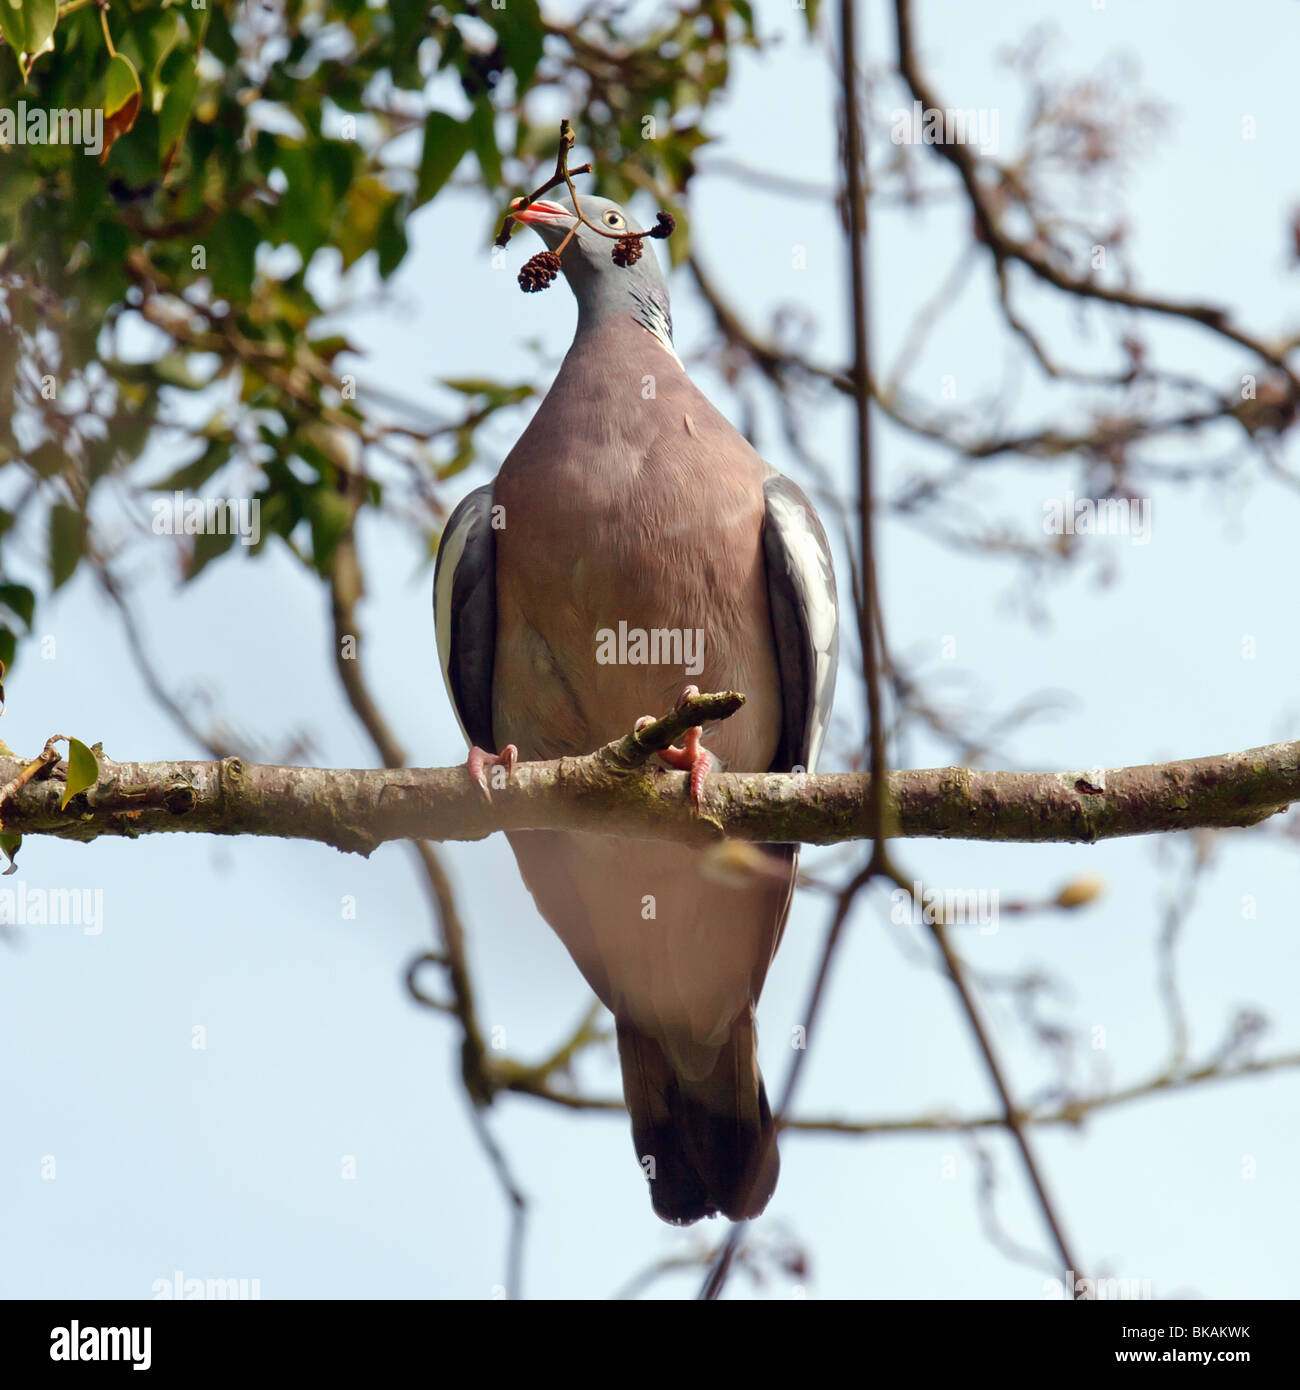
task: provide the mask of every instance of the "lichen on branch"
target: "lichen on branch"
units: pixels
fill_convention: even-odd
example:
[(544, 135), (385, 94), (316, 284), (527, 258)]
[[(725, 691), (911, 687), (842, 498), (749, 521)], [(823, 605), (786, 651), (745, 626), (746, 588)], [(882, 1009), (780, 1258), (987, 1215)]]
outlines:
[[(6, 795), (0, 813), (4, 833), (79, 840), (171, 832), (272, 836), (315, 841), (362, 854), (393, 840), (470, 841), (500, 830), (563, 829), (710, 845), (724, 835), (746, 841), (830, 844), (871, 838), (874, 814), (869, 773), (715, 773), (706, 782), (701, 815), (688, 800), (685, 775), (663, 769), (655, 755), (691, 727), (730, 717), (744, 701), (735, 691), (693, 696), (662, 719), (584, 756), (520, 764), (485, 799), (464, 768), (344, 769), (258, 765), (234, 757), (215, 761), (116, 762), (102, 755), (97, 783), (61, 806), (67, 763), (50, 764)], [(890, 836), (1013, 842), (1082, 842), (1179, 830), (1252, 826), (1300, 800), (1300, 740), (1216, 756), (1102, 771), (1005, 772), (950, 768), (890, 772), (886, 800)], [(0, 757), (0, 787), (15, 781), (28, 762)]]

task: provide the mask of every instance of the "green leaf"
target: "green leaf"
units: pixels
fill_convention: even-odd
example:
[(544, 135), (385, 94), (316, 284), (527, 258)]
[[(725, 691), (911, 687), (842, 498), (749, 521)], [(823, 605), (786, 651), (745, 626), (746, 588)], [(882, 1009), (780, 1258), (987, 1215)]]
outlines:
[(49, 528), (49, 552), (52, 587), (55, 591), (70, 578), (75, 571), (83, 553), (85, 532), (85, 517), (79, 510), (58, 502), (51, 508)]
[[(240, 49), (231, 32), (230, 26), (233, 15), (227, 15), (224, 8), (214, 5), (209, 12), (211, 16), (211, 22), (206, 31), (202, 36), (205, 47), (225, 66), (233, 67), (240, 62)], [(194, 25), (194, 16), (187, 15), (192, 29)]]
[(483, 173), (484, 180), (491, 189), (502, 183), (502, 164), (495, 131), (495, 111), (490, 100), (485, 97), (475, 102), (474, 109), (469, 122), (470, 133), (475, 153)]
[(308, 146), (282, 138), (279, 143), (276, 160), (289, 185), (275, 206), (273, 228), (280, 240), (286, 240), (297, 247), (306, 264), (326, 241), (336, 212), (335, 200), (326, 159), (318, 145)]
[(118, 50), (133, 48), (139, 57), (138, 68), (148, 79), (154, 111), (158, 111), (162, 98), (162, 89), (159, 80), (165, 64), (180, 43), (189, 41), (187, 28), (174, 7), (140, 6), (130, 20), (130, 33), (118, 42)]
[(488, 406), (493, 409), (506, 405), (519, 403), (535, 394), (534, 388), (527, 384), (511, 386), (487, 379), (471, 378), (450, 378), (442, 380), (441, 384), (454, 391), (469, 396), (484, 396)]
[(133, 97), (138, 98), (141, 94), (141, 84), (134, 64), (125, 55), (118, 53), (110, 60), (105, 79), (104, 109), (106, 116), (114, 115), (128, 105)]
[(514, 72), (518, 90), (521, 94), (528, 85), (542, 56), (545, 33), (537, 0), (509, 0), (503, 8), (493, 9), (485, 15), (496, 29), (501, 41), (507, 66)]
[(140, 108), (141, 86), (135, 67), (125, 55), (118, 53), (110, 60), (105, 80), (104, 111), (104, 146), (99, 163), (104, 164), (114, 143), (132, 129)]
[(394, 76), (405, 85), (418, 87), (422, 84), (416, 60), (421, 34), (429, 17), (428, 0), (390, 0), (388, 8), (393, 20), (394, 44)]
[(436, 468), (436, 476), (440, 481), (448, 479), (461, 472), (473, 462), (476, 456), (476, 452), (473, 429), (462, 427), (456, 433), (457, 448), (451, 458)]
[[(200, 10), (191, 5), (181, 7), (181, 15), (190, 29), (192, 38), (196, 41), (196, 47), (203, 48), (210, 12), (206, 7)], [(229, 61), (220, 52), (215, 55), (224, 62)], [(226, 36), (229, 42), (229, 32), (227, 28)]]
[(440, 383), (448, 388), (463, 394), (470, 395), (488, 394), (499, 388), (499, 383), (485, 378), (443, 378)]
[(197, 66), (188, 65), (167, 89), (159, 115), (159, 154), (161, 159), (166, 161), (174, 148), (184, 136), (192, 115), (198, 87), (198, 77)]
[(321, 140), (316, 147), (318, 151), (317, 160), (325, 175), (331, 210), (335, 208), (348, 192), (362, 159), (358, 147), (352, 142), (333, 140)]
[(673, 235), (666, 241), (671, 267), (676, 268), (687, 260), (690, 250), (690, 220), (682, 204), (674, 200), (665, 200), (664, 209), (675, 218), (676, 226)]
[[(0, 849), (9, 859), (8, 867), (4, 869), (0, 876), (7, 876), (13, 874), (16, 870), (16, 856), (22, 842), (21, 834), (0, 833)], [(5, 0), (0, 0), (1, 4)]]
[(94, 786), (99, 774), (99, 765), (94, 753), (83, 743), (75, 738), (69, 738), (69, 746), (67, 779), (61, 805), (65, 810), (72, 797)]
[(215, 294), (235, 304), (244, 304), (250, 298), (259, 233), (256, 225), (250, 217), (236, 210), (228, 209), (217, 218), (205, 240), (209, 273)]
[[(61, 472), (67, 462), (66, 454), (62, 446), (56, 440), (46, 440), (28, 452), (25, 457), (28, 465), (39, 477), (55, 477)], [(0, 0), (0, 5), (8, 1)]]
[(532, 388), (526, 385), (518, 386), (508, 386), (498, 381), (487, 378), (441, 378), (441, 385), (464, 395), (513, 396), (522, 391), (523, 395), (516, 396), (519, 400), (531, 393)]
[(450, 177), (471, 146), (471, 131), (468, 125), (460, 122), (443, 112), (435, 111), (429, 114), (425, 121), (423, 146), (418, 173), (416, 194), (414, 207), (418, 207), (433, 198)]
[(328, 575), (331, 562), (339, 541), (351, 520), (351, 510), (346, 500), (331, 486), (326, 485), (311, 492), (305, 500), (305, 510), (311, 528), (313, 564), (322, 577)]
[(16, 54), (21, 55), (20, 65), (25, 80), (29, 75), (34, 58), (42, 52), (51, 39), (58, 20), (58, 0), (0, 0), (0, 30)]
[(220, 468), (229, 460), (233, 445), (230, 439), (216, 438), (210, 440), (198, 458), (182, 466), (162, 480), (150, 485), (153, 490), (170, 492), (177, 490), (190, 492), (198, 489)]
[(331, 363), (342, 352), (355, 353), (356, 349), (345, 335), (338, 333), (327, 333), (323, 336), (310, 339), (308, 345), (313, 353), (324, 360)]
[[(43, 178), (39, 172), (31, 169), (19, 168), (6, 172), (3, 180), (0, 180), (0, 215), (20, 211), (23, 207), (35, 194), (42, 184)], [(0, 0), (0, 6), (7, 4), (9, 0)]]
[(364, 255), (376, 247), (384, 214), (397, 197), (379, 178), (367, 176), (355, 180), (349, 189), (339, 218), (335, 224), (334, 242), (342, 256), (343, 269), (347, 269)]
[(378, 266), (381, 278), (385, 280), (391, 276), (406, 255), (408, 244), (405, 227), (407, 199), (398, 199), (386, 207), (380, 221), (377, 238)]
[(30, 631), (35, 607), (35, 593), (25, 585), (5, 583), (0, 585), (0, 603), (21, 620)]
[(236, 539), (234, 531), (223, 532), (205, 531), (195, 536), (189, 565), (183, 578), (187, 583), (195, 579), (210, 562), (231, 549)]

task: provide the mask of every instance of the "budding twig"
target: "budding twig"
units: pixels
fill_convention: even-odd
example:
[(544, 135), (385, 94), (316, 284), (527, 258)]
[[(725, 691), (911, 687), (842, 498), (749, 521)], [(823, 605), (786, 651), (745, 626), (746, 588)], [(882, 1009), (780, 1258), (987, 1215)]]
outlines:
[(559, 273), (561, 256), (581, 224), (604, 238), (616, 241), (611, 257), (619, 267), (628, 268), (641, 259), (641, 240), (646, 237), (664, 239), (675, 231), (676, 221), (670, 213), (659, 210), (654, 227), (641, 232), (607, 230), (590, 221), (582, 211), (579, 196), (573, 179), (576, 175), (593, 172), (589, 163), (570, 170), (566, 161), (576, 139), (567, 118), (561, 121), (559, 147), (554, 175), (525, 198), (515, 199), (507, 210), (494, 244), (502, 247), (508, 243), (518, 216), (551, 189), (563, 182), (569, 193), (576, 220), (556, 250), (541, 252), (529, 259), (521, 269), (518, 277), (520, 286), (525, 292), (536, 292), (549, 287)]
[[(562, 182), (566, 183), (572, 191), (571, 176), (593, 172), (589, 162), (571, 170), (566, 169), (568, 153), (576, 140), (568, 118), (561, 120), (560, 144), (554, 175), (546, 182), (533, 191), (522, 203), (527, 207)], [(507, 244), (514, 230), (513, 211), (507, 210), (494, 244), (500, 246)]]
[(0, 808), (3, 808), (5, 801), (20, 790), (37, 775), (43, 775), (61, 760), (55, 745), (60, 742), (67, 741), (66, 736), (53, 735), (49, 738), (41, 754), (36, 758), (28, 763), (12, 778), (0, 788)]

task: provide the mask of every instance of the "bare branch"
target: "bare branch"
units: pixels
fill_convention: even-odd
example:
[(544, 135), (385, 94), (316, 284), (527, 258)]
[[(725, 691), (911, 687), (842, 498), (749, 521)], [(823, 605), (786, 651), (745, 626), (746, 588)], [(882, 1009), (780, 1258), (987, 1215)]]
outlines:
[[(102, 757), (99, 782), (60, 809), (64, 765), (46, 769), (0, 806), (5, 831), (80, 840), (165, 832), (257, 835), (312, 840), (364, 855), (391, 840), (473, 841), (499, 830), (562, 829), (709, 845), (727, 837), (755, 842), (839, 843), (872, 838), (874, 822), (870, 774), (715, 774), (706, 782), (702, 817), (686, 796), (685, 775), (644, 764), (655, 744), (733, 695), (700, 696), (645, 730), (581, 757), (518, 765), (487, 800), (463, 767), (435, 769), (337, 769), (259, 765), (228, 757), (220, 762), (116, 762)], [(1300, 740), (1228, 754), (1103, 771), (1001, 772), (957, 768), (893, 771), (887, 778), (887, 836), (1025, 843), (1087, 842), (1161, 832), (1253, 826), (1300, 800)], [(0, 759), (0, 786), (21, 772), (22, 759)]]
[[(1008, 261), (1024, 265), (1036, 278), (1069, 295), (1196, 323), (1228, 340), (1241, 345), (1282, 373), (1288, 384), (1291, 400), (1300, 399), (1300, 381), (1287, 359), (1291, 343), (1270, 344), (1233, 324), (1224, 309), (1216, 306), (1169, 299), (1104, 284), (1095, 279), (1077, 276), (1051, 261), (1034, 244), (1019, 240), (1004, 229), (993, 201), (980, 177), (979, 162), (969, 147), (954, 141), (933, 145), (934, 152), (952, 164), (957, 172), (973, 209), (979, 238), (989, 247), (1000, 277)], [(943, 105), (922, 74), (917, 58), (912, 28), (910, 0), (895, 0), (898, 69), (914, 99), (926, 109), (942, 109)]]

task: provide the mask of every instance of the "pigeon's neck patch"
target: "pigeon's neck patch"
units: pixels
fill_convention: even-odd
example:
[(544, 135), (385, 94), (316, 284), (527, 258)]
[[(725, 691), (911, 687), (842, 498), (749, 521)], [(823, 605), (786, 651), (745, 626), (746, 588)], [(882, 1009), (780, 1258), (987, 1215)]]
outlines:
[(670, 310), (665, 297), (650, 290), (634, 288), (629, 291), (634, 304), (633, 318), (644, 328), (678, 361), (672, 338), (672, 324)]

